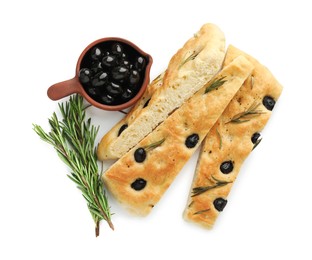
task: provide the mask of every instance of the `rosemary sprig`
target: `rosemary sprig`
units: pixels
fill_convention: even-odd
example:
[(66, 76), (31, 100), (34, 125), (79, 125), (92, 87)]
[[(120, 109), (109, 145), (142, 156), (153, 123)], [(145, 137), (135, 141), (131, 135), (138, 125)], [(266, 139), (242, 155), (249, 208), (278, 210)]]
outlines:
[(99, 224), (101, 220), (106, 220), (111, 229), (114, 229), (111, 219), (111, 214), (104, 188), (99, 176), (99, 172), (95, 145), (95, 139), (98, 132), (99, 128), (91, 125), (91, 118), (85, 120), (85, 107), (83, 107), (83, 98), (77, 94), (70, 97), (69, 102), (59, 104), (59, 109), (63, 118), (62, 120), (59, 120), (55, 112), (49, 120), (51, 131), (47, 133), (39, 125), (33, 124), (33, 129), (41, 139), (54, 147), (61, 160), (71, 169), (71, 173), (67, 175), (77, 186), (81, 190), (83, 197), (87, 200), (87, 205), (95, 223), (95, 228), (96, 236), (99, 236)]
[(224, 186), (230, 183), (232, 183), (232, 181), (223, 181), (219, 180), (212, 176), (211, 176), (212, 178), (215, 182), (215, 184), (210, 186), (201, 186), (193, 188), (192, 193), (193, 193), (191, 197), (194, 197), (199, 195), (203, 193), (212, 189)]
[(205, 90), (204, 94), (205, 94), (215, 89), (216, 89), (221, 86), (227, 81), (223, 79), (225, 79), (225, 76), (222, 77), (218, 79), (215, 79)]
[(198, 51), (196, 51), (194, 50), (189, 56), (182, 61), (178, 68), (179, 69), (186, 63), (190, 61), (195, 59), (202, 50), (202, 49)]
[(231, 120), (226, 123), (235, 123), (237, 124), (247, 122), (256, 117), (264, 113), (260, 110), (257, 110), (258, 106), (259, 108), (260, 103), (256, 104), (255, 101), (246, 111), (236, 114)]

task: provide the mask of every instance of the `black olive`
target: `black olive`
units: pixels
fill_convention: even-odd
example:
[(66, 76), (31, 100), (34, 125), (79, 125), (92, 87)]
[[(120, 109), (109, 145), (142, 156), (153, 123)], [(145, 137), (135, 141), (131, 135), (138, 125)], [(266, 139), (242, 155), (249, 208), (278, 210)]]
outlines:
[(117, 60), (115, 56), (113, 55), (107, 55), (103, 57), (102, 61), (102, 65), (103, 69), (105, 67), (110, 68), (116, 65), (117, 64)]
[(275, 101), (272, 97), (268, 96), (265, 96), (263, 99), (263, 104), (268, 110), (272, 111), (275, 105)]
[(95, 46), (95, 47), (91, 49), (91, 57), (93, 60), (97, 60), (101, 59), (102, 55), (102, 50), (99, 48)]
[(97, 94), (96, 89), (91, 87), (89, 88), (87, 88), (87, 93), (91, 96), (96, 96)]
[(112, 69), (111, 75), (114, 80), (119, 81), (124, 79), (129, 76), (129, 71), (127, 67), (123, 66), (117, 66)]
[(129, 100), (133, 95), (134, 94), (132, 90), (128, 88), (127, 89), (126, 88), (122, 94), (122, 99), (127, 100)]
[(234, 169), (233, 162), (231, 161), (226, 161), (224, 162), (220, 165), (220, 169), (222, 173), (227, 174), (229, 174), (231, 171), (232, 173), (233, 167)]
[(101, 99), (101, 102), (105, 104), (110, 105), (114, 102), (114, 98), (110, 95), (106, 94), (106, 95), (101, 96), (100, 101)]
[(145, 188), (147, 182), (145, 182), (147, 181), (141, 178), (137, 178), (134, 182), (131, 183), (131, 188), (132, 188), (137, 191), (141, 190)]
[(108, 74), (105, 72), (100, 72), (96, 74), (92, 80), (91, 83), (93, 87), (100, 87), (104, 86), (107, 82), (108, 78)]
[(259, 135), (261, 134), (257, 132), (253, 134), (251, 138), (251, 140), (253, 144), (257, 143), (257, 142), (261, 135)]
[(91, 82), (92, 86), (95, 87), (99, 87), (104, 86), (105, 82), (100, 80), (97, 78), (93, 78)]
[(129, 126), (127, 124), (123, 124), (120, 128), (118, 132), (118, 135), (116, 136), (120, 136), (120, 134)]
[(84, 84), (90, 82), (91, 76), (92, 78), (92, 73), (90, 69), (86, 68), (82, 68), (81, 70), (80, 68), (79, 74), (78, 76), (81, 83)]
[(129, 77), (129, 83), (132, 85), (137, 85), (139, 83), (140, 79), (140, 75), (138, 71), (136, 70), (132, 70)]
[(123, 48), (121, 44), (117, 43), (115, 43), (112, 47), (112, 53), (116, 55), (121, 56), (123, 53)]
[(121, 86), (115, 83), (111, 82), (106, 86), (107, 93), (108, 92), (110, 95), (115, 96), (116, 96), (122, 93), (122, 91), (123, 91)]
[(222, 198), (218, 198), (214, 200), (213, 204), (217, 211), (222, 212), (225, 207), (227, 203), (227, 200), (226, 200)]
[(136, 68), (140, 71), (144, 70), (146, 64), (146, 60), (142, 57), (141, 56), (137, 58), (135, 65)]
[(95, 74), (101, 71), (102, 71), (102, 66), (100, 61), (96, 61), (91, 64), (91, 69), (94, 73)]
[(122, 65), (128, 68), (130, 68), (131, 63), (127, 60), (123, 60), (119, 63)]
[(199, 138), (198, 134), (193, 134), (189, 136), (188, 136), (185, 142), (185, 144), (188, 148), (192, 148), (195, 147), (199, 140)]
[(143, 107), (144, 108), (148, 106), (150, 99), (148, 99), (145, 103)]
[(135, 150), (134, 155), (135, 161), (140, 163), (144, 161), (146, 158), (146, 152), (144, 148), (139, 148)]
[(98, 74), (98, 78), (101, 80), (108, 80), (108, 74), (106, 72), (102, 72)]

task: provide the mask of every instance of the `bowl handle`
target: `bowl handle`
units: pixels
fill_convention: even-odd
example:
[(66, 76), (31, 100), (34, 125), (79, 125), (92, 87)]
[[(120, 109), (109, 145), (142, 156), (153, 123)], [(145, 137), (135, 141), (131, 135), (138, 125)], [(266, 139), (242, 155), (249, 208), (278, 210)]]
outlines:
[(54, 84), (55, 85), (50, 86), (47, 92), (48, 97), (52, 100), (58, 100), (65, 97), (70, 95), (74, 93), (80, 93), (81, 95), (81, 86), (77, 77), (74, 77), (74, 78)]

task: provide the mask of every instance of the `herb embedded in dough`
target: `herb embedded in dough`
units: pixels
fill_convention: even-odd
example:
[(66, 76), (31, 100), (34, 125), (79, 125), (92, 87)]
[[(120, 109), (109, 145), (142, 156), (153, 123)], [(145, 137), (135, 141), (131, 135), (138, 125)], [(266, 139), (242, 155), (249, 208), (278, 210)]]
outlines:
[(202, 50), (196, 51), (194, 50), (188, 57), (183, 60), (179, 66), (178, 70), (179, 69), (186, 63), (190, 61), (195, 59)]
[(202, 214), (207, 212), (211, 209), (208, 208), (208, 209), (201, 210), (194, 213), (192, 214), (195, 215)]
[(219, 139), (219, 148), (221, 151), (222, 147), (222, 138), (220, 132), (219, 133), (218, 129), (216, 129), (216, 132)]
[(215, 79), (205, 90), (204, 94), (205, 94), (211, 91), (216, 89), (221, 86), (227, 81), (223, 79), (226, 77), (225, 76), (218, 79)]
[(215, 178), (216, 177), (211, 176), (212, 178), (215, 182), (213, 185), (207, 186), (202, 186), (193, 188), (192, 193), (193, 193), (192, 196), (193, 197), (197, 196), (207, 191), (224, 186), (230, 183), (232, 183), (232, 181), (222, 181)]
[(253, 89), (254, 83), (254, 76), (251, 75), (250, 77), (251, 85), (251, 89)]
[(233, 123), (238, 124), (250, 121), (252, 119), (262, 114), (264, 114), (265, 113), (260, 110), (257, 110), (260, 104), (253, 103), (246, 111), (236, 114), (231, 120), (226, 123)]
[(156, 84), (158, 82), (163, 79), (163, 77), (164, 73), (160, 74), (152, 81), (152, 84)]

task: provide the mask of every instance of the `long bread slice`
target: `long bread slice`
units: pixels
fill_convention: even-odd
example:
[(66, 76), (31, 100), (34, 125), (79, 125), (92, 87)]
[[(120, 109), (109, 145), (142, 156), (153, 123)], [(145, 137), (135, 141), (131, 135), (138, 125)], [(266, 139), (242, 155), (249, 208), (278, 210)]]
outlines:
[(201, 142), (222, 113), (235, 94), (249, 75), (253, 69), (253, 65), (243, 57), (238, 57), (221, 71), (209, 82), (202, 86), (202, 88), (177, 110), (173, 112), (170, 116), (151, 133), (140, 142), (132, 149), (111, 166), (102, 176), (106, 186), (115, 198), (136, 214), (143, 215), (148, 214), (164, 193), (173, 181), (184, 165), (199, 146)]
[(187, 205), (183, 215), (185, 219), (207, 228), (212, 228), (219, 214), (224, 208), (227, 202), (227, 197), (245, 159), (258, 144), (261, 140), (260, 133), (266, 124), (272, 112), (274, 105), (281, 93), (282, 87), (267, 68), (260, 64), (257, 60), (236, 48), (229, 45), (225, 60), (224, 65), (230, 64), (232, 60), (239, 56), (243, 56), (251, 62), (255, 67), (251, 75), (237, 93), (224, 112), (213, 127), (203, 142), (196, 169)]
[(150, 96), (151, 92), (142, 99), (134, 109), (135, 112), (132, 112), (113, 127), (102, 139), (99, 144), (97, 154), (99, 160), (112, 159), (119, 158), (128, 151), (153, 130), (158, 125), (167, 118), (170, 113), (193, 95), (197, 91), (219, 71), (222, 65), (225, 54), (225, 40), (223, 32), (215, 25), (211, 24), (204, 24), (201, 28), (194, 36), (187, 41), (184, 45), (171, 59), (165, 73), (160, 79), (162, 83), (157, 89), (148, 102), (145, 97)]

